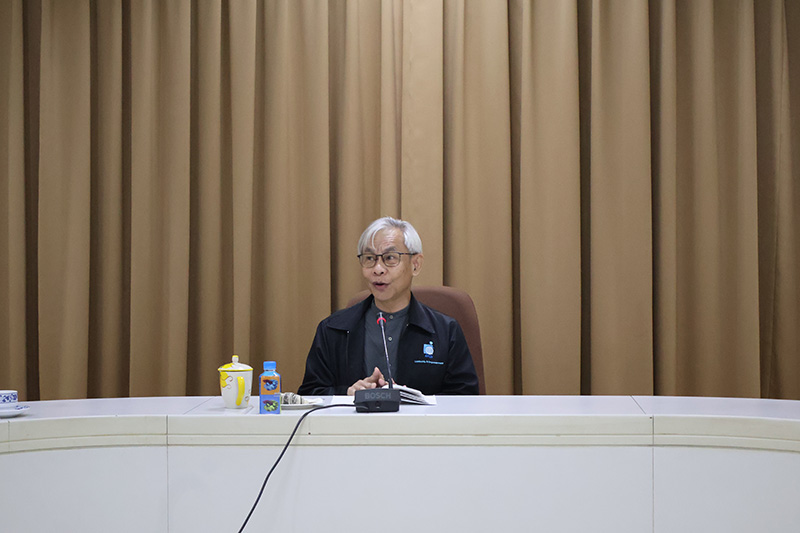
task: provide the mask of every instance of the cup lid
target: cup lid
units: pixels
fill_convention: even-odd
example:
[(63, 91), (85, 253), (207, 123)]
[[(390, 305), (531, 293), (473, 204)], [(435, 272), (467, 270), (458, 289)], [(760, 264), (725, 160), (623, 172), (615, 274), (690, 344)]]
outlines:
[(252, 367), (248, 365), (239, 362), (238, 355), (233, 355), (232, 362), (219, 367), (218, 371), (232, 372), (241, 371), (252, 371)]

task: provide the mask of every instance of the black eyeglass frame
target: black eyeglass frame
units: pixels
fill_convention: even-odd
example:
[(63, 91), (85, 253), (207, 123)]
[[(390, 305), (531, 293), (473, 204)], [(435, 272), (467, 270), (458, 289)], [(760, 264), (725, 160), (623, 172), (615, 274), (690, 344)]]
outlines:
[[(363, 268), (370, 268), (374, 267), (377, 263), (379, 259), (383, 262), (384, 266), (391, 268), (399, 265), (403, 255), (413, 256), (419, 253), (390, 251), (382, 254), (366, 253), (358, 254), (357, 256), (362, 267)], [(383, 256), (386, 255), (391, 255), (394, 254), (401, 256), (397, 264), (389, 265), (386, 262)], [(375, 257), (374, 263), (369, 265), (365, 265), (362, 261), (362, 257), (367, 255)]]

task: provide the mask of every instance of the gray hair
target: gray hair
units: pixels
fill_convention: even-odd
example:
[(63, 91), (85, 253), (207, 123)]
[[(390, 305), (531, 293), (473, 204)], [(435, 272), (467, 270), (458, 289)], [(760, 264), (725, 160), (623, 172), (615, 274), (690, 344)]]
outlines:
[(422, 244), (420, 236), (412, 225), (408, 222), (389, 217), (383, 217), (372, 222), (362, 234), (358, 242), (358, 254), (362, 254), (367, 247), (374, 248), (374, 240), (377, 233), (381, 231), (395, 229), (401, 230), (404, 236), (404, 243), (410, 253), (422, 254)]

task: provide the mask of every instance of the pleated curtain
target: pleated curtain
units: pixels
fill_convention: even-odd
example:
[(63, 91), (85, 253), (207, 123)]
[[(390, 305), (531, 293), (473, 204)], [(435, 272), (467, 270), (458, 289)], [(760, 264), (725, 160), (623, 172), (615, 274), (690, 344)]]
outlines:
[(471, 294), (479, 314), (488, 394), (641, 394), (800, 398), (800, 3), (789, 0), (169, 0), (6, 0), (0, 3), (0, 388), (17, 388), (27, 400), (98, 397), (218, 394), (217, 368), (235, 354), (258, 370), (263, 360), (276, 360), (286, 390), (297, 390), (317, 323), (364, 287), (355, 253), (359, 233), (374, 219), (387, 214), (413, 222), (423, 238), (425, 265), (415, 284), (456, 286)]

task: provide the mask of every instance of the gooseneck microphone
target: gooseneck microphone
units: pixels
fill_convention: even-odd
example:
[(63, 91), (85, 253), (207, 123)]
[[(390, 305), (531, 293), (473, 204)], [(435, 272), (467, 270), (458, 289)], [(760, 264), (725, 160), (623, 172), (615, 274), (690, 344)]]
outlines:
[(394, 412), (399, 411), (400, 399), (400, 391), (393, 388), (393, 379), (386, 338), (384, 325), (386, 320), (382, 312), (379, 312), (377, 322), (381, 329), (387, 368), (388, 385), (389, 389), (375, 388), (355, 391), (354, 403), (356, 407), (356, 412)]
[(389, 357), (386, 337), (385, 332), (385, 327), (386, 319), (383, 315), (379, 310), (377, 322), (380, 327), (381, 331), (384, 348), (385, 357), (387, 368), (388, 386), (391, 390), (393, 387), (393, 379), (391, 365)]

